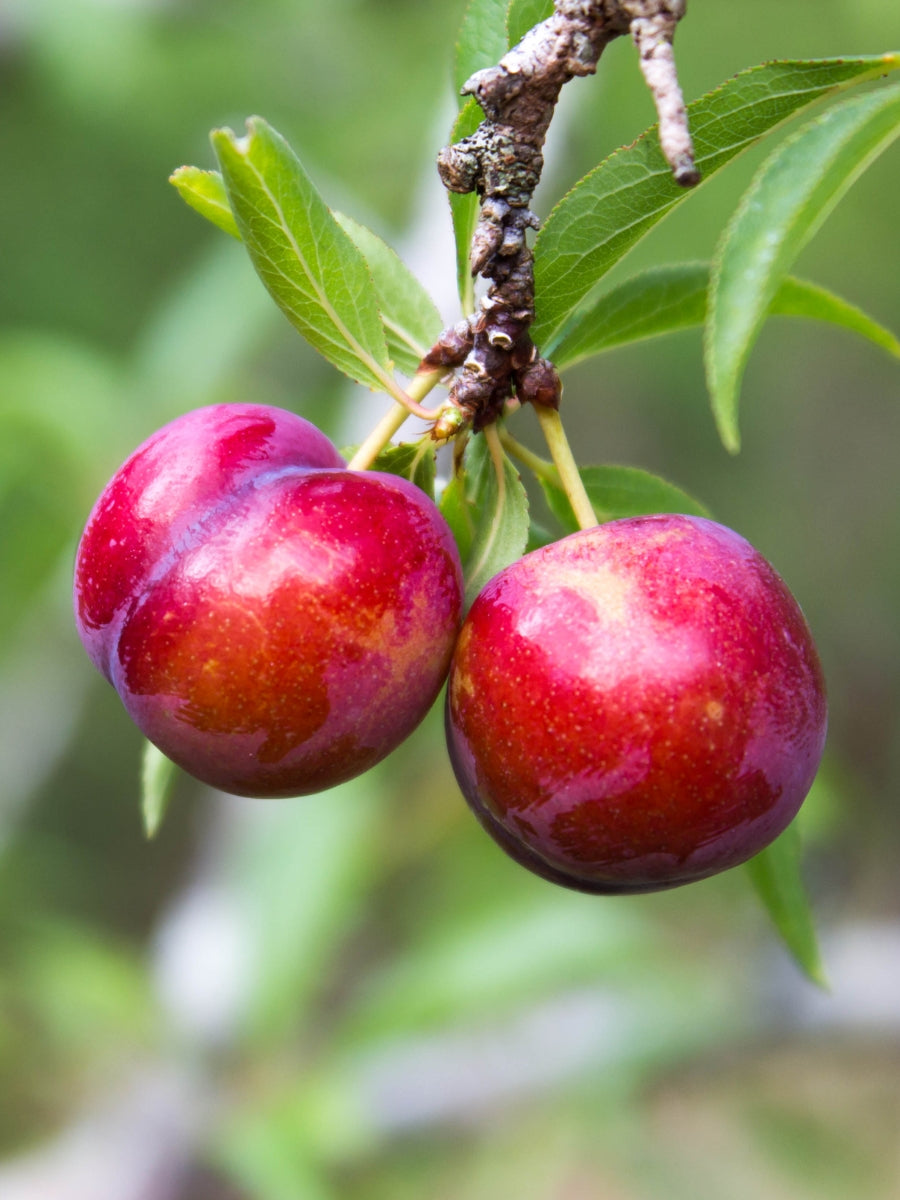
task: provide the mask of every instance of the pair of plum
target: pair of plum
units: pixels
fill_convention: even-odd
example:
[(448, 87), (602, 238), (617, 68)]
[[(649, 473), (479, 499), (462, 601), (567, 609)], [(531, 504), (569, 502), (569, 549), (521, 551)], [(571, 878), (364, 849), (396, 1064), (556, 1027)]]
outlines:
[(483, 826), (512, 857), (542, 877), (590, 892), (647, 891), (702, 878), (746, 860), (770, 842), (791, 821), (812, 783), (823, 749), (826, 709), (821, 669), (805, 619), (780, 577), (746, 541), (715, 522), (676, 514), (633, 518), (582, 531), (522, 557), (487, 584), (462, 623), (462, 571), (452, 534), (436, 507), (420, 489), (392, 474), (350, 471), (328, 438), (301, 417), (272, 407), (234, 404), (197, 409), (159, 430), (124, 463), (96, 503), (78, 549), (75, 577), (76, 621), (84, 646), (144, 734), (189, 773), (223, 790), (254, 796), (291, 796), (325, 789), (364, 772), (395, 748), (421, 722), (447, 678), (447, 741), (460, 788)]

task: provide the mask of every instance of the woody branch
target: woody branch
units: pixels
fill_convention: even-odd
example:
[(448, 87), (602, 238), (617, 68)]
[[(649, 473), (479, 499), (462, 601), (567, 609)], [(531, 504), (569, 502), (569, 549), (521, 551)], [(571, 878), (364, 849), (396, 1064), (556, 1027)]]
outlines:
[(538, 355), (529, 333), (534, 317), (533, 257), (526, 240), (527, 229), (538, 229), (539, 221), (529, 206), (543, 168), (542, 146), (563, 85), (572, 78), (594, 73), (604, 48), (617, 37), (630, 33), (639, 51), (641, 69), (657, 106), (661, 147), (678, 183), (692, 187), (698, 180), (684, 104), (676, 73), (672, 45), (676, 24), (684, 16), (686, 0), (555, 0), (553, 15), (533, 29), (493, 67), (475, 72), (461, 90), (476, 98), (486, 118), (473, 135), (440, 151), (437, 169), (446, 188), (457, 193), (478, 192), (481, 208), (470, 252), (470, 271), (491, 281), (477, 314), (445, 331), (420, 364), (420, 372), (459, 367), (445, 408), (432, 433), (440, 441), (465, 425), (478, 430), (496, 420), (511, 397), (557, 408), (561, 382), (552, 364)]

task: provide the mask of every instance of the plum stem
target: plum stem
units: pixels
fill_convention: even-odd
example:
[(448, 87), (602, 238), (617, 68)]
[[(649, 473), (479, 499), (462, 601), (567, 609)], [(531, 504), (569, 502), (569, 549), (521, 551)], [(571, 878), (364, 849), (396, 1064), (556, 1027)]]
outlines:
[(372, 430), (357, 449), (349, 461), (348, 466), (350, 470), (365, 470), (371, 467), (378, 455), (411, 414), (407, 406), (396, 400), (390, 409)]
[(542, 457), (524, 445), (508, 432), (505, 426), (500, 426), (499, 435), (502, 444), (509, 454), (523, 465), (529, 468), (537, 478), (555, 484), (559, 484), (559, 473), (552, 462)]
[(406, 401), (397, 400), (367, 436), (350, 459), (348, 466), (350, 470), (365, 470), (370, 468), (381, 452), (388, 444), (394, 435), (415, 411), (406, 400), (412, 400), (418, 410), (416, 414), (430, 420), (436, 416), (436, 412), (421, 408), (420, 402), (444, 377), (446, 371), (442, 369), (420, 374), (414, 377), (405, 393)]
[(568, 440), (558, 410), (547, 406), (534, 404), (537, 417), (558, 473), (562, 487), (572, 507), (579, 529), (594, 528), (598, 523), (592, 504), (586, 490)]
[(502, 496), (505, 489), (505, 480), (503, 468), (505, 453), (495, 425), (486, 427), (483, 432), (485, 436), (497, 479), (499, 489)]

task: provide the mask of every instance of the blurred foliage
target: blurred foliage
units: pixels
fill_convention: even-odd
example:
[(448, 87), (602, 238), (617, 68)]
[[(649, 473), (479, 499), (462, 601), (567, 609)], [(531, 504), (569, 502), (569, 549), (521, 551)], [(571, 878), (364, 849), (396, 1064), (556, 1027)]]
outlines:
[[(381, 416), (385, 402), (355, 391), (301, 343), (259, 285), (241, 248), (186, 210), (165, 179), (183, 161), (214, 165), (206, 131), (260, 112), (288, 137), (330, 201), (414, 255), (439, 300), (456, 287), (450, 220), (430, 165), (453, 120), (453, 45), (464, 5), (398, 0), (6, 0), (0, 12), (0, 472), (0, 1151), (34, 1149), (163, 1067), (198, 1090), (192, 1117), (169, 1144), (166, 1200), (287, 1200), (521, 1197), (647, 1200), (896, 1196), (899, 1014), (862, 1040), (797, 1034), (798, 993), (746, 889), (735, 874), (658, 897), (605, 901), (554, 890), (508, 863), (465, 812), (444, 757), (439, 711), (376, 773), (318, 798), (270, 805), (213, 795), (181, 778), (159, 838), (143, 840), (139, 807), (140, 739), (77, 645), (68, 608), (73, 546), (95, 495), (120, 460), (164, 419), (211, 400), (250, 399), (293, 407), (348, 442)], [(900, 419), (896, 362), (843, 331), (775, 318), (765, 329), (743, 382), (741, 456), (725, 455), (707, 409), (698, 334), (688, 330), (572, 370), (566, 388), (567, 425), (583, 461), (622, 462), (655, 471), (704, 501), (773, 560), (804, 605), (822, 651), (832, 702), (829, 763), (805, 811), (809, 878), (825, 925), (898, 918), (900, 743), (900, 512), (895, 481)], [(732, 0), (693, 0), (676, 49), (688, 98), (763, 59), (876, 53), (900, 47), (900, 13), (889, 0), (758, 1), (737, 21)], [(798, 273), (837, 292), (896, 329), (900, 303), (896, 223), (900, 160), (895, 147), (854, 189), (799, 259)], [(596, 79), (577, 80), (551, 137), (550, 167), (538, 199), (542, 214), (570, 184), (654, 119), (628, 43), (609, 49)], [(751, 153), (665, 221), (630, 258), (628, 268), (707, 258), (760, 157)], [(1, 1162), (0, 1195), (24, 1198)], [(38, 1195), (66, 1198), (64, 1170)], [(515, 435), (529, 442), (533, 422), (524, 412)], [(97, 1163), (115, 1154), (100, 1132)]]

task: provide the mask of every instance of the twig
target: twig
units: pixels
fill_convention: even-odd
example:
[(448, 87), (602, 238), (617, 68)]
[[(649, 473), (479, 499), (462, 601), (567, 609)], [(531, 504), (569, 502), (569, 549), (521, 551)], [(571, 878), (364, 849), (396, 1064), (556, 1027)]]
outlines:
[(510, 397), (557, 409), (561, 387), (553, 364), (539, 357), (529, 332), (534, 319), (533, 259), (525, 235), (540, 224), (529, 206), (543, 168), (543, 144), (562, 86), (572, 78), (593, 73), (604, 48), (617, 37), (630, 33), (638, 47), (642, 70), (659, 112), (661, 146), (678, 182), (688, 187), (699, 181), (672, 52), (673, 33), (685, 10), (685, 0), (555, 0), (555, 14), (534, 28), (494, 66), (474, 73), (461, 90), (477, 99), (487, 118), (472, 135), (440, 151), (438, 169), (444, 185), (453, 192), (477, 192), (481, 200), (480, 218), (473, 237), (470, 260), (471, 272), (492, 281), (477, 314), (444, 332), (418, 369), (461, 368), (450, 392), (449, 407), (457, 409), (457, 420), (446, 415), (434, 434), (439, 440), (463, 422), (478, 431), (496, 421)]

